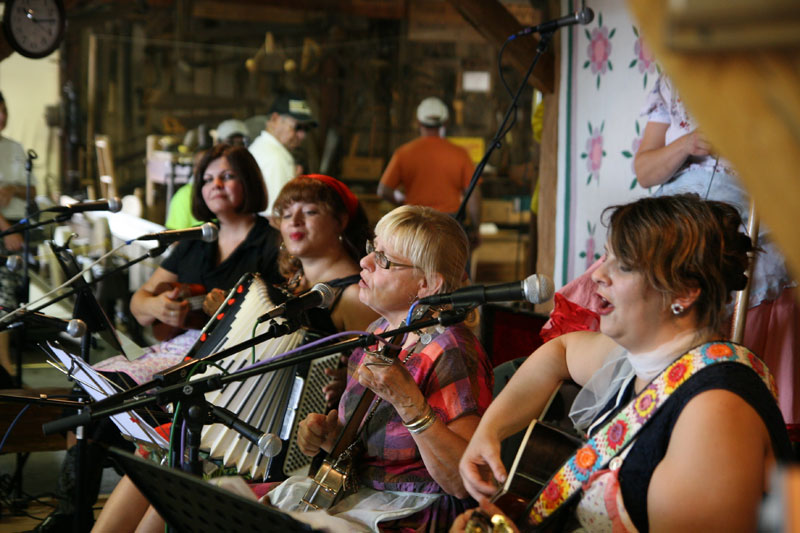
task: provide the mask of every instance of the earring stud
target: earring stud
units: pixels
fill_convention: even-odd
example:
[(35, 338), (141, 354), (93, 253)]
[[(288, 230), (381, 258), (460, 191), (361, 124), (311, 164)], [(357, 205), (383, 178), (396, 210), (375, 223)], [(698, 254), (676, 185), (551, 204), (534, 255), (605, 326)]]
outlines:
[(685, 310), (684, 306), (681, 304), (676, 302), (672, 304), (671, 304), (670, 308), (672, 313), (677, 316), (683, 313)]

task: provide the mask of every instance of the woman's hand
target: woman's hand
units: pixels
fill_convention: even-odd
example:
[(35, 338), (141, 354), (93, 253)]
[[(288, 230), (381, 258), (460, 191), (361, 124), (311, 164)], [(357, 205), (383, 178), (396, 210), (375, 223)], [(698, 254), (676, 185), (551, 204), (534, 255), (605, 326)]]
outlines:
[(464, 486), (471, 496), (477, 500), (490, 497), (497, 491), (498, 483), (505, 482), (507, 474), (500, 456), (500, 440), (480, 425), (469, 443), (459, 463), (459, 470)]
[(226, 292), (220, 289), (215, 288), (206, 294), (202, 306), (203, 311), (209, 316), (213, 316), (225, 300), (226, 296)]
[(505, 518), (505, 522), (511, 532), (516, 533), (519, 531), (513, 522), (496, 506), (485, 499), (480, 499), (479, 509), (471, 509), (463, 513), (456, 518), (451, 527), (450, 533), (461, 533), (466, 531), (466, 526), (475, 511), (481, 511), (490, 517), (494, 517), (494, 515), (500, 515)]
[(428, 409), (426, 400), (413, 378), (406, 368), (397, 360), (389, 365), (382, 359), (374, 355), (367, 353), (356, 373), (359, 383), (371, 390), (385, 401), (391, 404), (404, 422), (410, 422), (426, 413)]
[(336, 437), (338, 428), (338, 412), (332, 409), (327, 416), (317, 413), (311, 413), (302, 421), (298, 424), (297, 445), (301, 452), (308, 456), (314, 456), (322, 449), (329, 451), (333, 446), (333, 442)]
[(182, 327), (189, 309), (189, 303), (181, 298), (180, 288), (177, 287), (173, 289), (152, 297), (152, 306), (156, 309), (154, 316), (160, 321), (174, 327)]
[(696, 130), (682, 137), (681, 140), (684, 144), (684, 148), (688, 156), (694, 156), (701, 157), (708, 156), (711, 152), (712, 148), (710, 144), (698, 130)]

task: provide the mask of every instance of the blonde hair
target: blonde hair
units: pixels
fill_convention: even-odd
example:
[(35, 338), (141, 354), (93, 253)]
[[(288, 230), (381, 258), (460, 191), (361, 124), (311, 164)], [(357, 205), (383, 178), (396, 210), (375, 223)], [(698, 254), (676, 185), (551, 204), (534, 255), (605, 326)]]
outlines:
[(438, 292), (450, 292), (462, 286), (469, 252), (469, 244), (465, 232), (454, 218), (428, 207), (407, 205), (395, 209), (380, 219), (375, 228), (375, 234), (380, 237), (382, 244), (391, 246), (397, 253), (409, 259), (412, 264), (422, 270), (428, 283), (433, 283), (433, 274), (439, 273), (443, 279), (443, 283)]

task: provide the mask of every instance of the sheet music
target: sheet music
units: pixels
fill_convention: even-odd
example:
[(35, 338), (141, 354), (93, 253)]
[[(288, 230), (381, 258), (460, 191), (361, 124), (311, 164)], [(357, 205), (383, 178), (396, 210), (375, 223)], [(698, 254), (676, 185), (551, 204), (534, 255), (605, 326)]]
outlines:
[[(101, 375), (82, 359), (66, 352), (58, 347), (48, 343), (49, 353), (57, 359), (71, 377), (75, 379), (90, 396), (96, 401), (102, 400), (118, 392), (113, 384)], [(169, 449), (169, 443), (134, 411), (128, 411), (111, 416), (111, 418), (123, 434), (141, 443), (154, 445), (165, 449)]]

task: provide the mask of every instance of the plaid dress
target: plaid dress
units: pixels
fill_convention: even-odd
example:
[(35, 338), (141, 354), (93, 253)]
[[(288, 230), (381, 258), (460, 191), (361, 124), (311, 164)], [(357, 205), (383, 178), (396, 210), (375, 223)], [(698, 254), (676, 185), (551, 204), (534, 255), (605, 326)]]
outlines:
[[(383, 531), (445, 531), (459, 513), (475, 504), (444, 493), (428, 472), (413, 438), (392, 405), (382, 401), (360, 437), (363, 453), (356, 459), (356, 472), (361, 485), (375, 489), (425, 493), (442, 493), (441, 497), (430, 507), (409, 517), (393, 522), (380, 524)], [(482, 415), (492, 400), (493, 372), (489, 361), (480, 343), (468, 328), (461, 324), (446, 329), (424, 345), (420, 342), (409, 350), (403, 350), (399, 356), (440, 420), (447, 424), (465, 415)], [(346, 422), (354, 410), (365, 388), (352, 377), (365, 355), (363, 349), (356, 349), (351, 356), (348, 365), (348, 382), (339, 407), (339, 422)], [(383, 331), (388, 325), (383, 318), (371, 325), (375, 332)]]

